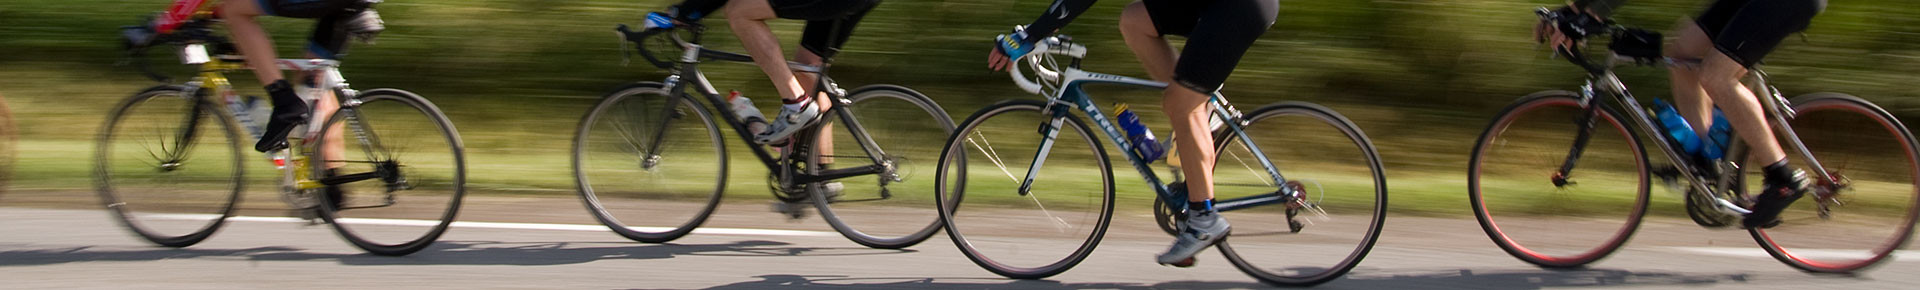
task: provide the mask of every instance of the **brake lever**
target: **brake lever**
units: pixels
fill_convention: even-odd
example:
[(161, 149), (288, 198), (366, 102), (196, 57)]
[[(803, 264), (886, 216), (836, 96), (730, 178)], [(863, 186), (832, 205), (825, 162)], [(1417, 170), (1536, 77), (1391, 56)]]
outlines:
[(632, 53), (628, 44), (628, 43), (632, 42), (627, 38), (629, 33), (628, 27), (624, 24), (617, 24), (615, 31), (616, 35), (620, 38), (619, 44), (619, 49), (622, 59), (621, 66), (626, 67), (630, 65)]

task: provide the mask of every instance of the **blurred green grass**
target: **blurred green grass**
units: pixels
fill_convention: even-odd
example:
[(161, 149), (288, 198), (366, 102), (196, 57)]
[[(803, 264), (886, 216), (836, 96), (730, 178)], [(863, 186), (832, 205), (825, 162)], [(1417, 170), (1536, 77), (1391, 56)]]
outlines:
[[(1421, 214), (1468, 213), (1464, 195), (1466, 154), (1485, 122), (1506, 103), (1533, 90), (1574, 88), (1582, 79), (1576, 69), (1535, 49), (1527, 39), (1532, 7), (1558, 4), (1554, 1), (1456, 0), (1448, 1), (1283, 1), (1279, 22), (1251, 50), (1224, 90), (1243, 111), (1283, 99), (1324, 103), (1353, 119), (1372, 137), (1386, 161), (1394, 211)], [(451, 115), (468, 145), (470, 182), (482, 194), (564, 194), (574, 191), (567, 156), (573, 126), (600, 95), (626, 82), (659, 80), (665, 73), (642, 64), (623, 67), (617, 39), (610, 32), (614, 23), (637, 23), (643, 11), (661, 10), (671, 1), (541, 0), (394, 0), (379, 6), (390, 27), (377, 45), (355, 45), (343, 69), (356, 88), (398, 87), (426, 95)], [(7, 96), (23, 134), (15, 180), (27, 188), (87, 188), (92, 137), (111, 104), (153, 83), (121, 65), (116, 29), (165, 8), (166, 1), (90, 0), (53, 1), (29, 0), (0, 2), (0, 93)], [(1031, 20), (1050, 1), (1026, 0), (889, 0), (868, 16), (834, 67), (835, 78), (848, 87), (881, 83), (905, 84), (932, 96), (957, 120), (987, 104), (1008, 98), (1030, 98), (1008, 83), (1004, 74), (986, 71), (982, 57), (992, 36)], [(1867, 97), (1912, 121), (1920, 112), (1920, 92), (1906, 85), (1920, 82), (1920, 9), (1902, 0), (1837, 0), (1816, 20), (1803, 43), (1794, 37), (1771, 58), (1766, 68), (1789, 95), (1820, 91), (1841, 91)], [(1112, 28), (1125, 1), (1105, 1), (1064, 32), (1093, 48), (1085, 67), (1089, 70), (1145, 77)], [(1705, 0), (1639, 0), (1619, 13), (1621, 23), (1665, 30), (1676, 19), (1698, 12)], [(738, 89), (748, 96), (766, 99), (774, 94), (756, 68), (745, 65), (705, 65), (718, 87)], [(765, 171), (732, 139), (734, 153), (730, 195), (760, 199)], [(1167, 128), (1155, 92), (1100, 92), (1100, 101), (1133, 103), (1152, 128)], [(312, 23), (308, 20), (267, 18), (283, 55), (293, 55)], [(1666, 95), (1664, 71), (1626, 68), (1621, 75), (1647, 99)], [(1115, 176), (1125, 209), (1152, 196), (1122, 163)], [(801, 22), (774, 21), (774, 29), (793, 52)], [(723, 25), (715, 25), (709, 47), (738, 48)], [(242, 73), (231, 76), (243, 91), (258, 94), (257, 85)], [(1675, 198), (1655, 198), (1664, 205), (1678, 204)]]

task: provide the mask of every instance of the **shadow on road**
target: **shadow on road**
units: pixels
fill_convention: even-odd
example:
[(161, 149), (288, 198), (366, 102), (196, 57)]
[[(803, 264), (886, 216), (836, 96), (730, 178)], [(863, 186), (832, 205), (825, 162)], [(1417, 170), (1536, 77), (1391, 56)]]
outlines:
[(360, 253), (347, 254), (306, 252), (303, 248), (267, 247), (240, 249), (158, 248), (138, 250), (98, 250), (91, 247), (10, 251), (0, 252), (0, 267), (47, 265), (96, 261), (151, 261), (169, 259), (226, 258), (236, 257), (257, 261), (300, 261), (335, 260), (344, 265), (551, 265), (574, 264), (614, 259), (664, 259), (682, 255), (721, 256), (837, 256), (899, 254), (915, 252), (911, 250), (888, 250), (861, 248), (795, 247), (783, 242), (754, 240), (719, 244), (643, 244), (621, 243), (522, 242), (454, 241), (439, 242), (422, 252), (403, 257), (386, 257)]
[[(1319, 286), (1313, 289), (1494, 289), (1507, 290), (1582, 287), (1588, 288), (1669, 286), (1674, 287), (1690, 287), (1709, 286), (1719, 283), (1751, 283), (1768, 286), (1813, 285), (1823, 279), (1855, 279), (1836, 276), (1785, 276), (1760, 279), (1760, 275), (1744, 273), (1720, 274), (1692, 274), (1665, 272), (1635, 272), (1622, 270), (1598, 269), (1558, 271), (1547, 270), (1481, 271), (1458, 269), (1442, 271), (1403, 271), (1359, 273)], [(1068, 283), (1046, 280), (1018, 280), (991, 278), (933, 278), (929, 277), (865, 278), (834, 275), (798, 275), (785, 274), (753, 276), (762, 280), (705, 288), (710, 290), (779, 288), (788, 289), (1056, 289), (1064, 290), (1093, 289), (1151, 290), (1170, 289), (1235, 289), (1276, 287), (1252, 281), (1173, 281), (1151, 284), (1129, 283)]]

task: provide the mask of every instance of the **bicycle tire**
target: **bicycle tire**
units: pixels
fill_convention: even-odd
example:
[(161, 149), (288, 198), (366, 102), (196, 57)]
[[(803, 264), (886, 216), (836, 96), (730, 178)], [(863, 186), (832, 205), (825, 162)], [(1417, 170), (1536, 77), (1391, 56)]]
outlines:
[[(1009, 255), (988, 256), (982, 249), (983, 240), (971, 240), (964, 230), (973, 228), (956, 224), (961, 200), (987, 202), (979, 192), (968, 192), (958, 186), (968, 186), (982, 183), (967, 180), (967, 176), (950, 176), (954, 171), (950, 162), (967, 154), (966, 143), (975, 138), (970, 135), (988, 119), (1009, 112), (1021, 111), (1037, 113), (1044, 112), (1048, 102), (1032, 100), (1008, 100), (984, 108), (971, 115), (947, 140), (936, 175), (937, 197), (941, 221), (948, 235), (963, 254), (976, 264), (993, 273), (1016, 279), (1037, 279), (1049, 277), (1066, 271), (1084, 260), (1097, 247), (1111, 221), (1114, 195), (1111, 167), (1107, 154), (1093, 131), (1075, 115), (1065, 113), (1060, 132), (1073, 132), (1079, 135), (1091, 149), (1087, 157), (1093, 159), (1095, 166), (1091, 170), (1100, 177), (1099, 204), (1085, 207), (1093, 212), (1082, 214), (1082, 220), (1092, 215), (1093, 225), (1084, 229), (1085, 237), (1069, 252), (1057, 259), (1041, 257), (1040, 266), (1017, 266), (1001, 259), (1010, 259)], [(1032, 228), (1048, 229), (1031, 223), (1022, 223), (1011, 226), (981, 227), (1001, 231), (1014, 231)], [(1002, 218), (1007, 212), (995, 212), (978, 209), (983, 205), (968, 206), (969, 210), (986, 212), (985, 218)], [(1066, 174), (1058, 171), (1071, 169), (1050, 161), (1049, 174)], [(1018, 251), (1020, 257), (1037, 257), (1036, 251)], [(1037, 194), (1028, 193), (1023, 196), (1032, 199), (1038, 204)], [(1049, 222), (1063, 220), (1048, 212)], [(1026, 163), (1013, 161), (1007, 163), (1024, 168)], [(1054, 150), (1051, 154), (1064, 155), (1069, 150)], [(1026, 154), (1033, 151), (1019, 150), (1011, 154)], [(1000, 160), (991, 156), (982, 155), (988, 159)], [(1062, 106), (1054, 109), (1065, 110), (1070, 108)], [(1039, 119), (1051, 119), (1046, 116), (1038, 116)], [(1066, 136), (1056, 140), (1070, 140)], [(1018, 130), (1022, 134), (1032, 131)]]
[[(1789, 120), (1800, 138), (1831, 173), (1846, 181), (1846, 191), (1832, 193), (1833, 199), (1845, 201), (1834, 206), (1829, 218), (1821, 218), (1810, 209), (1821, 197), (1827, 187), (1820, 185), (1781, 216), (1782, 224), (1776, 227), (1749, 229), (1749, 233), (1769, 255), (1798, 270), (1815, 273), (1854, 273), (1882, 265), (1892, 254), (1910, 241), (1916, 221), (1920, 219), (1920, 154), (1916, 154), (1915, 138), (1905, 125), (1885, 110), (1864, 99), (1839, 93), (1817, 93), (1794, 98), (1792, 102), (1795, 117)], [(1819, 130), (1820, 126), (1846, 122), (1835, 117), (1863, 118), (1882, 130), (1849, 126)], [(1872, 195), (1862, 188), (1879, 185), (1884, 182), (1885, 190), (1871, 190), (1880, 195)], [(1797, 166), (1809, 165), (1798, 155), (1789, 154)], [(1863, 167), (1857, 160), (1866, 160), (1872, 164)], [(1759, 188), (1757, 184), (1748, 184), (1739, 188)], [(1867, 243), (1862, 251), (1855, 242)], [(1856, 147), (1851, 150), (1840, 150), (1836, 147)], [(1874, 139), (1869, 135), (1888, 134)], [(1874, 141), (1883, 138), (1889, 143)], [(1873, 156), (1853, 156), (1865, 153)]]
[[(330, 178), (327, 168), (333, 163), (341, 163), (341, 175), (373, 174), (378, 177), (336, 185), (347, 192), (343, 199), (321, 193), (320, 215), (345, 239), (355, 246), (373, 254), (387, 256), (403, 256), (428, 248), (445, 232), (457, 216), (465, 195), (465, 166), (464, 145), (456, 128), (439, 108), (425, 98), (410, 92), (392, 89), (376, 89), (362, 92), (353, 98), (358, 104), (347, 104), (332, 114), (316, 136), (331, 136), (336, 129), (342, 133), (342, 160), (328, 160), (330, 148), (323, 142), (311, 142), (301, 145), (312, 148), (307, 159), (315, 177), (323, 181)], [(371, 192), (380, 192), (381, 205), (367, 205)], [(364, 160), (355, 160), (355, 147)], [(359, 142), (346, 141), (345, 136)], [(425, 231), (415, 230), (424, 225)]]
[[(673, 178), (651, 177), (662, 171), (659, 167), (647, 168), (642, 157), (637, 156), (641, 141), (634, 139), (649, 134), (628, 134), (621, 130), (615, 136), (601, 138), (621, 137), (617, 140), (596, 139), (596, 129), (604, 118), (621, 126), (626, 119), (612, 119), (618, 117), (635, 116), (639, 119), (658, 115), (650, 112), (612, 111), (625, 109), (626, 101), (645, 102), (640, 97), (651, 96), (664, 100), (667, 93), (661, 83), (645, 82), (627, 85), (607, 95), (585, 115), (577, 129), (573, 144), (572, 165), (580, 196), (589, 213), (598, 221), (620, 236), (636, 241), (648, 243), (663, 243), (683, 237), (704, 223), (719, 204), (726, 185), (728, 166), (725, 144), (710, 112), (691, 97), (684, 95), (676, 96), (681, 104), (676, 113), (693, 115), (701, 129), (707, 136), (703, 139), (692, 136), (682, 136), (675, 139), (687, 142), (710, 144), (716, 159), (711, 169), (714, 180), (710, 185), (691, 184), (686, 194), (675, 193), (670, 195), (706, 195), (696, 207), (688, 206), (696, 210), (682, 222), (676, 222), (667, 227), (640, 227), (632, 225), (642, 222), (664, 220), (653, 216), (623, 219), (615, 213), (628, 211), (609, 209), (621, 206), (612, 199), (619, 190), (607, 184), (596, 186), (592, 175), (605, 174), (610, 177), (601, 180), (620, 178), (627, 181), (643, 181), (651, 178), (659, 184), (647, 184), (634, 187), (653, 189), (675, 187), (662, 185)], [(616, 163), (615, 169), (628, 170), (632, 163), (642, 163), (640, 167), (627, 171), (597, 173), (614, 169), (597, 170), (589, 154), (604, 144), (619, 144), (618, 149), (631, 149), (631, 152), (617, 152), (622, 156), (636, 156), (626, 163)], [(658, 211), (657, 205), (665, 202), (634, 201)], [(673, 171), (678, 173), (695, 169)]]
[[(1330, 209), (1337, 214), (1365, 212), (1358, 216), (1365, 221), (1356, 243), (1348, 237), (1335, 237), (1326, 245), (1351, 250), (1330, 264), (1313, 258), (1309, 252), (1282, 258), (1288, 262), (1309, 261), (1298, 264), (1277, 265), (1264, 262), (1256, 263), (1233, 245), (1247, 245), (1248, 239), (1262, 237), (1252, 226), (1259, 220), (1234, 218), (1244, 221), (1231, 236), (1217, 245), (1220, 252), (1239, 270), (1265, 283), (1280, 286), (1304, 287), (1325, 283), (1344, 276), (1362, 261), (1378, 241), (1386, 217), (1388, 194), (1383, 163), (1370, 138), (1349, 119), (1329, 108), (1305, 102), (1283, 102), (1260, 108), (1247, 115), (1244, 132), (1256, 140), (1280, 141), (1279, 145), (1259, 146), (1270, 158), (1283, 151), (1307, 150), (1312, 152), (1295, 155), (1303, 158), (1297, 162), (1276, 162), (1275, 166), (1288, 165), (1314, 170), (1291, 172), (1286, 178), (1292, 182), (1311, 181), (1320, 191), (1320, 196), (1307, 196), (1307, 201), (1324, 210)], [(1329, 218), (1310, 225), (1294, 225), (1283, 223), (1291, 233), (1271, 248), (1279, 249), (1281, 253), (1295, 253), (1322, 246), (1318, 243), (1328, 240), (1324, 232), (1330, 230), (1341, 235), (1352, 235), (1355, 231), (1337, 229), (1346, 220)], [(1340, 147), (1337, 151), (1321, 152), (1302, 141), (1313, 137), (1300, 135), (1318, 131), (1311, 128), (1274, 129), (1270, 127), (1282, 124), (1260, 122), (1290, 116), (1299, 116), (1317, 120), (1346, 139), (1355, 148), (1346, 148), (1346, 144), (1330, 145)], [(1352, 178), (1330, 172), (1351, 170), (1364, 166), (1373, 189), (1371, 202), (1363, 198), (1347, 196), (1327, 198), (1326, 187), (1314, 179), (1321, 176)], [(1229, 150), (1237, 141), (1245, 147), (1249, 142), (1229, 133), (1222, 137), (1228, 142), (1217, 142), (1216, 161), (1227, 155), (1238, 159), (1249, 157)], [(1361, 161), (1365, 165), (1313, 163), (1303, 159)], [(1251, 136), (1255, 134), (1287, 132), (1284, 138)], [(1230, 217), (1243, 211), (1226, 211), (1223, 216)], [(1285, 185), (1271, 185), (1274, 192)], [(1219, 178), (1215, 180), (1216, 186), (1224, 186)], [(1285, 210), (1287, 205), (1269, 205)], [(1251, 255), (1261, 257), (1270, 255)]]
[[(1587, 192), (1591, 184), (1581, 184), (1578, 192), (1553, 184), (1553, 179), (1568, 154), (1571, 141), (1578, 137), (1532, 143), (1514, 142), (1501, 137), (1513, 130), (1516, 137), (1535, 132), (1520, 132), (1512, 126), (1521, 115), (1551, 108), (1571, 113), (1552, 114), (1537, 123), (1551, 123), (1577, 120), (1578, 115), (1587, 111), (1576, 94), (1564, 91), (1545, 91), (1526, 96), (1504, 109), (1488, 126), (1476, 143), (1469, 165), (1469, 198), (1477, 220), (1492, 241), (1504, 251), (1520, 260), (1545, 268), (1576, 268), (1598, 261), (1616, 251), (1630, 239), (1647, 211), (1650, 185), (1646, 152), (1632, 126), (1625, 125), (1620, 113), (1610, 107), (1595, 103), (1589, 105), (1602, 107), (1595, 122), (1594, 137), (1605, 139), (1591, 140), (1583, 149), (1577, 173), (1588, 175), (1633, 171), (1625, 178), (1639, 181), (1634, 186), (1614, 189), (1621, 191), (1632, 191), (1623, 220), (1617, 223), (1612, 219), (1621, 212), (1609, 211), (1599, 225), (1575, 224), (1576, 220), (1553, 220), (1555, 216), (1575, 215), (1572, 211), (1619, 206), (1619, 200), (1590, 200), (1555, 203), (1551, 201), (1573, 199), (1575, 194)], [(1510, 147), (1540, 157), (1533, 166), (1514, 174), (1516, 182), (1494, 181), (1495, 186), (1547, 185), (1550, 191), (1494, 201), (1506, 209), (1535, 211), (1536, 216), (1515, 215), (1513, 219), (1502, 218), (1497, 222), (1489, 206), (1486, 176), (1489, 149)], [(1551, 230), (1537, 236), (1563, 239), (1582, 228), (1600, 227), (1595, 232), (1611, 231), (1598, 237), (1599, 244), (1589, 245), (1583, 242), (1562, 248), (1572, 248), (1571, 254), (1545, 253), (1548, 243), (1544, 241), (1522, 243), (1514, 232), (1530, 229)], [(1566, 122), (1567, 128), (1552, 128), (1533, 131), (1555, 134), (1580, 131), (1574, 122)], [(1548, 219), (1545, 223), (1528, 224), (1521, 218)], [(1602, 193), (1595, 196), (1627, 197), (1626, 193)], [(1615, 165), (1614, 171), (1604, 171), (1592, 165)], [(1620, 158), (1623, 154), (1632, 161), (1627, 162), (1597, 158)], [(1542, 198), (1550, 199), (1547, 206), (1533, 205)], [(1545, 146), (1546, 149), (1524, 150), (1528, 146)], [(1613, 151), (1595, 153), (1597, 147)], [(1491, 168), (1510, 167), (1503, 163)], [(1580, 220), (1593, 220), (1589, 216)], [(1509, 222), (1504, 228), (1501, 222)]]
[[(881, 179), (890, 174), (896, 177), (886, 181), (875, 180), (872, 188), (854, 178), (843, 179), (843, 194), (837, 197), (815, 191), (811, 196), (817, 209), (832, 228), (856, 244), (879, 249), (901, 249), (923, 242), (942, 228), (935, 209), (912, 211), (930, 214), (922, 221), (913, 216), (904, 216), (894, 208), (913, 204), (934, 205), (930, 200), (914, 200), (916, 196), (931, 197), (933, 181), (913, 179), (914, 172), (928, 172), (921, 166), (938, 166), (937, 162), (915, 161), (919, 159), (936, 158), (942, 138), (953, 131), (955, 124), (942, 108), (925, 95), (906, 87), (891, 85), (872, 85), (853, 90), (847, 97), (848, 103), (831, 109), (815, 131), (829, 131), (852, 132), (851, 128), (844, 130), (826, 130), (835, 124), (847, 125), (846, 119), (836, 121), (833, 117), (864, 119), (860, 123), (865, 133), (883, 152), (890, 172), (874, 175)], [(824, 168), (818, 146), (809, 146), (812, 150), (809, 168)], [(875, 103), (887, 100), (906, 101), (910, 108), (876, 107)], [(870, 118), (837, 115), (842, 110), (853, 112), (879, 113)], [(862, 204), (848, 211), (836, 211), (833, 205), (855, 202)], [(866, 218), (855, 215), (850, 218), (847, 213), (879, 211), (876, 217)], [(836, 140), (853, 140), (856, 144), (835, 147), (864, 149), (850, 136), (830, 138)], [(882, 226), (904, 223), (906, 228), (886, 228)], [(899, 145), (897, 141), (918, 141), (926, 143)], [(867, 155), (841, 157), (856, 160)], [(864, 207), (870, 201), (884, 204)], [(865, 108), (855, 112), (846, 107)], [(910, 196), (896, 197), (895, 193), (904, 193)], [(879, 145), (882, 138), (890, 141)], [(908, 188), (902, 192), (891, 189)], [(911, 186), (925, 184), (925, 188)], [(852, 163), (865, 163), (860, 161), (848, 161)], [(961, 167), (965, 160), (958, 160)], [(871, 190), (874, 196), (866, 195)]]
[[(96, 143), (93, 175), (97, 192), (102, 202), (118, 223), (148, 242), (167, 247), (186, 247), (203, 241), (219, 230), (234, 212), (245, 186), (243, 155), (240, 147), (243, 140), (234, 129), (232, 116), (202, 97), (195, 88), (169, 85), (149, 88), (121, 102), (108, 115)], [(231, 168), (231, 174), (216, 170), (203, 181), (140, 187), (117, 183), (121, 181), (156, 180), (179, 181), (183, 178), (196, 178), (186, 171), (199, 168), (186, 162), (223, 156), (229, 159), (225, 163), (218, 159), (190, 163), (215, 165), (224, 163)], [(152, 134), (161, 139), (172, 138), (174, 143), (163, 141), (158, 145), (121, 148), (115, 145), (121, 137), (134, 138), (137, 133)], [(184, 111), (160, 112), (149, 118), (133, 115), (148, 109), (163, 110), (166, 103), (176, 106), (185, 105)], [(170, 126), (184, 124), (184, 128), (154, 128), (150, 131), (131, 132), (136, 125)], [(157, 213), (149, 214), (145, 212), (149, 195), (165, 200), (152, 202)], [(199, 149), (222, 151), (226, 153), (192, 154)], [(181, 230), (158, 229), (181, 224)], [(181, 207), (202, 209), (181, 212)], [(225, 147), (219, 143), (216, 137), (225, 139)], [(194, 95), (186, 95), (187, 90), (198, 92)], [(135, 177), (142, 174), (153, 174), (145, 178)], [(188, 193), (201, 198), (187, 198)], [(182, 204), (197, 201), (205, 204)], [(122, 152), (140, 150), (144, 152)]]

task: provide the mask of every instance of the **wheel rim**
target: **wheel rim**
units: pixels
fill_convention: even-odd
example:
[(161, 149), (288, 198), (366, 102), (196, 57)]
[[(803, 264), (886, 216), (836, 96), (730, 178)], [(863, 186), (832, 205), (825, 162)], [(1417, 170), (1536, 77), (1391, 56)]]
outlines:
[[(194, 244), (212, 234), (231, 213), (243, 185), (239, 139), (227, 125), (232, 121), (199, 99), (176, 90), (163, 90), (143, 93), (122, 106), (105, 129), (97, 153), (96, 176), (103, 201), (124, 224), (147, 240), (166, 246), (184, 246)], [(179, 137), (190, 122), (194, 124), (193, 137), (182, 143)], [(196, 120), (186, 120), (196, 103), (203, 104)]]
[[(1773, 228), (1753, 230), (1752, 234), (1771, 254), (1793, 266), (1814, 272), (1847, 272), (1874, 266), (1900, 247), (1911, 237), (1914, 220), (1920, 212), (1920, 175), (1912, 140), (1899, 124), (1876, 110), (1851, 101), (1835, 99), (1809, 101), (1796, 109), (1796, 116), (1791, 122), (1801, 139), (1829, 171), (1847, 180), (1850, 187), (1838, 192), (1834, 199), (1845, 203), (1832, 207), (1832, 219), (1820, 219), (1815, 209), (1821, 198), (1820, 191), (1810, 193), (1781, 214), (1782, 224)], [(1802, 157), (1789, 154), (1790, 162), (1799, 167), (1809, 164)], [(1760, 188), (1759, 178), (1750, 178), (1747, 188)], [(1750, 176), (1759, 173), (1749, 169)]]
[[(378, 254), (401, 255), (422, 249), (443, 233), (457, 212), (464, 194), (464, 157), (457, 133), (438, 111), (417, 97), (388, 92), (370, 92), (357, 98), (362, 102), (354, 108), (339, 110), (319, 133), (345, 142), (339, 149), (312, 142), (302, 145), (315, 153), (307, 160), (317, 177), (328, 177), (323, 168), (335, 167), (338, 175), (373, 173), (379, 177), (336, 185), (345, 193), (338, 198), (320, 193), (329, 220), (341, 233), (358, 246)], [(324, 203), (328, 200), (339, 202), (339, 207)]]
[[(1063, 272), (1082, 260), (1096, 247), (1111, 217), (1111, 174), (1100, 147), (1090, 130), (1073, 118), (1065, 124), (1032, 195), (1020, 196), (1016, 193), (1017, 184), (1007, 176), (1023, 177), (1039, 138), (1032, 129), (1044, 119), (1038, 106), (1022, 104), (993, 108), (973, 118), (958, 131), (965, 133), (949, 140), (947, 161), (964, 154), (967, 164), (966, 176), (949, 175), (957, 172), (950, 163), (943, 163), (940, 178), (943, 207), (942, 216), (950, 236), (970, 259), (992, 272), (1015, 278), (1042, 278)], [(964, 195), (964, 207), (946, 199), (955, 199)], [(1066, 224), (1068, 230), (1060, 232), (1059, 224)]]
[[(876, 90), (859, 92), (850, 97), (855, 118), (879, 147), (885, 151), (884, 164), (893, 168), (887, 173), (838, 180), (843, 190), (838, 196), (814, 194), (823, 217), (839, 231), (855, 241), (873, 247), (892, 248), (908, 246), (923, 241), (939, 229), (938, 212), (934, 210), (934, 175), (942, 142), (953, 130), (953, 122), (941, 110), (906, 90)], [(821, 126), (829, 129), (834, 152), (828, 156), (815, 147), (815, 163), (823, 163), (827, 159), (835, 159), (836, 169), (869, 165), (868, 155), (834, 112), (829, 112)]]
[[(1496, 244), (1516, 257), (1534, 264), (1550, 267), (1570, 267), (1583, 265), (1605, 257), (1623, 245), (1637, 228), (1646, 208), (1648, 184), (1645, 159), (1636, 138), (1613, 114), (1599, 114), (1602, 122), (1596, 122), (1593, 137), (1574, 172), (1576, 179), (1585, 182), (1563, 190), (1552, 185), (1551, 178), (1564, 160), (1576, 129), (1570, 119), (1585, 110), (1571, 97), (1554, 97), (1528, 102), (1512, 108), (1490, 127), (1476, 149), (1470, 179), (1474, 209), (1483, 227)], [(1507, 136), (1553, 136), (1534, 140), (1508, 140)], [(1528, 113), (1539, 113), (1545, 117), (1519, 119)]]
[(710, 117), (693, 99), (681, 98), (657, 158), (650, 158), (642, 153), (653, 138), (648, 132), (659, 125), (666, 101), (665, 92), (655, 87), (640, 87), (619, 92), (590, 113), (575, 141), (575, 171), (584, 200), (595, 217), (621, 235), (644, 242), (664, 242), (686, 234), (701, 224), (717, 204), (725, 184), (726, 158), (721, 136)]
[[(1362, 133), (1340, 117), (1299, 108), (1258, 112), (1244, 129), (1258, 149), (1291, 181), (1306, 193), (1305, 200), (1326, 211), (1325, 217), (1311, 210), (1297, 211), (1296, 220), (1304, 223), (1300, 232), (1291, 232), (1284, 205), (1270, 205), (1221, 213), (1233, 224), (1234, 234), (1220, 249), (1237, 266), (1264, 281), (1286, 285), (1307, 285), (1325, 282), (1344, 274), (1363, 259), (1376, 240), (1385, 216), (1385, 181), (1378, 157)], [(1249, 141), (1233, 137), (1216, 156), (1215, 184), (1216, 199), (1223, 201), (1250, 195), (1273, 192), (1286, 185), (1272, 183), (1270, 176), (1245, 144)], [(1284, 136), (1264, 133), (1287, 132)]]

